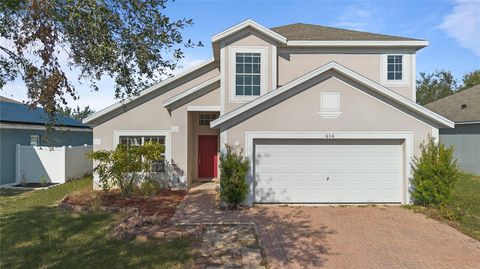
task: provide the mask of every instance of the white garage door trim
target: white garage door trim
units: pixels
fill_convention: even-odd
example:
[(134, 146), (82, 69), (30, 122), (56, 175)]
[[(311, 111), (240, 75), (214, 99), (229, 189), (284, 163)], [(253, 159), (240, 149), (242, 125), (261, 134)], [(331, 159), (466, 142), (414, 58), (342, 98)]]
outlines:
[[(246, 156), (250, 161), (254, 160), (253, 151), (254, 153), (254, 139), (403, 139), (405, 142), (405, 151), (404, 174), (402, 196), (402, 204), (407, 204), (411, 203), (409, 190), (411, 189), (409, 179), (411, 174), (410, 161), (413, 155), (413, 132), (374, 132), (342, 131), (333, 131), (329, 132), (319, 131), (247, 131), (245, 134), (245, 152)], [(254, 200), (254, 184), (253, 165), (251, 165), (247, 176), (247, 180), (249, 185), (248, 204), (253, 204)]]

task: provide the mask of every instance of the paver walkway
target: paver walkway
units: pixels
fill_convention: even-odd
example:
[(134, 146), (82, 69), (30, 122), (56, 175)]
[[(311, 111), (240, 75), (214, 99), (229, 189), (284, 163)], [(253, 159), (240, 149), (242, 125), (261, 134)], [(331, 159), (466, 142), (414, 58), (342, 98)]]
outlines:
[(208, 183), (192, 189), (178, 207), (173, 220), (178, 223), (227, 222), (256, 222), (265, 253), (270, 268), (437, 268), (480, 268), (480, 242), (473, 239), (442, 223), (397, 206), (351, 207), (310, 206), (306, 207), (258, 206), (242, 211), (218, 211), (215, 200), (216, 193), (214, 184)]

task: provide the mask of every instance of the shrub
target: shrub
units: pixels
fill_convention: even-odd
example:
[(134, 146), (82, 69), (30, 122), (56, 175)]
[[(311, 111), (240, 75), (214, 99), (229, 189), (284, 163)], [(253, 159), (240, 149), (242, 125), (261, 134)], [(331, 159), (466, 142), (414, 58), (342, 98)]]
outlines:
[(221, 199), (233, 208), (238, 208), (238, 205), (245, 201), (248, 190), (248, 184), (246, 181), (246, 177), (249, 167), (249, 161), (243, 157), (243, 150), (238, 153), (233, 150), (231, 146), (226, 145), (226, 153), (221, 153), (220, 164), (220, 193)]
[(457, 202), (452, 201), (448, 201), (448, 202), (443, 203), (438, 206), (439, 213), (442, 218), (452, 221), (461, 219), (464, 215), (464, 209), (463, 211), (464, 206), (463, 206)]
[(142, 181), (138, 189), (138, 193), (143, 196), (154, 196), (159, 193), (160, 188), (160, 184), (158, 181), (151, 179), (146, 179)]
[(109, 190), (113, 185), (120, 189), (123, 197), (128, 197), (132, 195), (136, 179), (143, 179), (148, 180), (152, 178), (152, 168), (154, 163), (159, 160), (163, 159), (162, 155), (165, 147), (157, 143), (148, 142), (141, 146), (119, 144), (114, 151), (101, 150), (90, 153), (89, 157), (94, 160), (99, 161), (93, 172), (97, 173), (101, 185), (104, 190)]
[(450, 200), (452, 189), (460, 174), (456, 162), (453, 158), (453, 147), (446, 148), (443, 144), (435, 142), (434, 138), (429, 136), (428, 140), (423, 142), (420, 147), (421, 151), (421, 155), (413, 159), (412, 167), (413, 175), (411, 180), (412, 186), (412, 197), (415, 204), (426, 206), (440, 206)]

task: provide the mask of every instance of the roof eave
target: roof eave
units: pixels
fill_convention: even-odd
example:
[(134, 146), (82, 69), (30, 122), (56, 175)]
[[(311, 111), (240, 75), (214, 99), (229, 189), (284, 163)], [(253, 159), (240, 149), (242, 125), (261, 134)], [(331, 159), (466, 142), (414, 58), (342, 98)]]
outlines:
[(442, 126), (450, 128), (454, 128), (454, 122), (424, 107), (417, 104), (411, 100), (357, 73), (335, 62), (329, 62), (323, 66), (277, 89), (257, 98), (249, 103), (230, 112), (211, 122), (210, 125), (211, 128), (217, 128), (241, 114), (266, 101), (296, 86), (300, 85), (309, 80), (329, 70), (333, 69), (340, 73), (345, 75), (367, 87), (372, 89), (404, 106), (409, 108)]
[(317, 40), (289, 40), (286, 45), (292, 47), (406, 47), (420, 49), (429, 45), (429, 42), (424, 40), (409, 40), (387, 41), (375, 41), (345, 40), (337, 40), (339, 41), (331, 40), (323, 40), (325, 41)]
[(173, 107), (174, 105), (175, 104), (196, 93), (207, 87), (212, 85), (220, 81), (220, 76), (218, 75), (208, 80), (203, 82), (200, 84), (182, 92), (162, 102), (162, 104), (165, 108), (169, 109)]
[(114, 111), (119, 108), (135, 100), (140, 97), (150, 93), (177, 80), (214, 62), (215, 60), (213, 57), (192, 68), (186, 70), (182, 72), (177, 75), (167, 79), (140, 92), (139, 95), (130, 97), (124, 100), (122, 100), (99, 111), (82, 120), (83, 124), (91, 123), (93, 121)]

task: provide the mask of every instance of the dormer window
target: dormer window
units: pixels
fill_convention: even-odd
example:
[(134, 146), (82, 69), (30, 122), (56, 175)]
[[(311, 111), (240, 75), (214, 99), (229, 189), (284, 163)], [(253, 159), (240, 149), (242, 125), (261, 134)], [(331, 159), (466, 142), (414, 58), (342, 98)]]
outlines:
[(403, 62), (402, 55), (388, 55), (387, 58), (387, 76), (388, 80), (402, 80)]
[(236, 70), (235, 74), (236, 84), (235, 92), (237, 96), (259, 96), (260, 94), (261, 62), (261, 53), (236, 53)]

